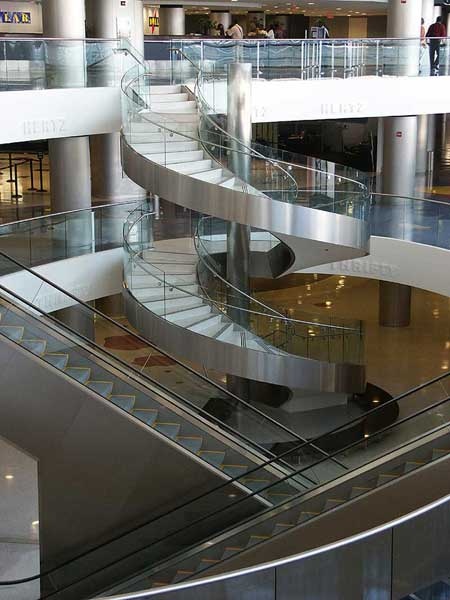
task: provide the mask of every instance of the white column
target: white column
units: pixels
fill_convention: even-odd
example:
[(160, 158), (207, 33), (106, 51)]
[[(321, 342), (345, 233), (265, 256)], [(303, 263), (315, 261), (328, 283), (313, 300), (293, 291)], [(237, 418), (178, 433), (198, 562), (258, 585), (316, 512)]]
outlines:
[(223, 25), (225, 32), (231, 25), (231, 16), (230, 12), (226, 11), (215, 11), (210, 13), (210, 20), (219, 24)]
[(412, 40), (405, 40), (399, 43), (399, 49), (396, 55), (398, 62), (396, 66), (396, 74), (409, 75), (417, 75), (419, 71), (420, 47), (420, 32), (422, 12), (422, 0), (389, 0), (388, 8), (387, 29), (387, 38), (416, 38)]
[(433, 23), (435, 19), (434, 14), (434, 0), (422, 0), (422, 18), (424, 19), (424, 23), (425, 31), (427, 31), (428, 27)]
[[(91, 204), (91, 194), (89, 137), (77, 137), (49, 141), (49, 153), (52, 212), (58, 212), (80, 208), (88, 208)], [(85, 36), (85, 7), (84, 0), (45, 0), (42, 6), (43, 16), (43, 29), (44, 37), (64, 38), (68, 40), (83, 40)], [(65, 44), (49, 44), (48, 59), (51, 66), (50, 78), (56, 86), (67, 85), (84, 85), (84, 45), (81, 41), (79, 45), (72, 41)]]
[[(120, 133), (116, 133), (90, 136), (92, 182), (92, 194), (95, 200), (103, 202), (116, 202), (131, 198), (145, 198), (145, 191), (129, 179), (123, 172), (121, 163), (120, 140)], [(87, 26), (90, 36), (98, 38), (106, 38), (127, 37), (140, 54), (144, 55), (143, 10), (142, 0), (128, 0), (123, 7), (120, 0), (86, 0)], [(120, 55), (110, 57), (116, 64), (116, 69), (127, 68)]]
[(159, 12), (160, 26), (159, 31), (160, 35), (185, 35), (185, 14), (183, 6), (179, 5), (166, 5), (164, 6), (160, 6)]
[(383, 145), (384, 149), (383, 170), (383, 192), (386, 193), (407, 196), (414, 196), (416, 165), (417, 133), (417, 116), (400, 116), (398, 117), (384, 117), (384, 140)]

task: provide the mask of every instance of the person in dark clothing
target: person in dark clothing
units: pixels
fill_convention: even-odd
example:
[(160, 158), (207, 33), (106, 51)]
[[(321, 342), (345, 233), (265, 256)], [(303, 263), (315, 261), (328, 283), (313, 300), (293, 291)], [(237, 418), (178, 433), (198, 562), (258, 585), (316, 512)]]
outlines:
[(447, 37), (447, 33), (445, 25), (442, 22), (442, 17), (438, 16), (435, 23), (430, 26), (426, 34), (426, 38), (428, 39), (430, 56), (430, 75), (437, 75), (439, 71), (439, 63), (440, 47), (442, 39)]

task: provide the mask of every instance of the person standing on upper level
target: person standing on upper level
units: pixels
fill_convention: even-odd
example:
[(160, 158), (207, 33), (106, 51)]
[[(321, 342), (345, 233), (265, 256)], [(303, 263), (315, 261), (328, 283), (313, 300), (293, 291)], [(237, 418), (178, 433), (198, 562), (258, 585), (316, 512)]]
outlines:
[(435, 23), (430, 26), (426, 34), (426, 38), (428, 38), (430, 57), (430, 75), (438, 75), (439, 69), (440, 48), (442, 39), (447, 37), (447, 33), (445, 25), (442, 22), (442, 17), (438, 16)]
[(226, 32), (227, 37), (234, 39), (243, 39), (244, 36), (242, 27), (241, 27), (237, 21), (238, 20), (234, 20), (232, 27), (228, 28)]
[(325, 39), (330, 37), (328, 28), (325, 26), (324, 22), (320, 20), (317, 25), (317, 39)]

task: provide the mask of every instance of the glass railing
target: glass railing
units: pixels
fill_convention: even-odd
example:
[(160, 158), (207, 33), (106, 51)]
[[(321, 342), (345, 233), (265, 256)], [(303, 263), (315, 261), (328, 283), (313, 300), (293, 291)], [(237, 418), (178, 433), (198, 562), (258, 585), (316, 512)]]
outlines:
[(11, 257), (29, 267), (33, 267), (43, 264), (120, 247), (123, 243), (123, 224), (131, 213), (141, 204), (141, 200), (95, 207), (28, 219), (0, 226), (0, 249)]
[(201, 577), (195, 581), (165, 587), (155, 585), (155, 589), (148, 589), (137, 592), (124, 592), (116, 596), (116, 600), (165, 600), (206, 599), (216, 595), (219, 590), (232, 590), (233, 597), (256, 597), (268, 600), (277, 600), (285, 595), (298, 598), (332, 598), (336, 600), (346, 600), (350, 598), (417, 600), (447, 600), (450, 596), (450, 583), (448, 561), (450, 546), (447, 524), (450, 518), (450, 496), (446, 495), (414, 510), (381, 524), (336, 541), (298, 553), (295, 544), (286, 549), (282, 558), (216, 575)]
[(0, 91), (35, 89), (117, 86), (120, 82), (122, 74), (135, 63), (119, 52), (123, 47), (123, 43), (116, 39), (85, 39), (7, 38), (0, 41)]
[(450, 249), (450, 203), (438, 200), (418, 198), (387, 194), (373, 193), (370, 220), (370, 234), (380, 236), (401, 239), (443, 248)]
[[(234, 335), (227, 340), (240, 347), (276, 355), (288, 353), (316, 360), (334, 363), (362, 364), (364, 357), (364, 341), (361, 321), (309, 316), (302, 319), (289, 317), (289, 310), (285, 314), (259, 301), (256, 297), (245, 294), (227, 282), (224, 263), (219, 260), (226, 250), (227, 222), (210, 217), (192, 218), (189, 213), (180, 219), (159, 218), (156, 222), (154, 215), (144, 206), (130, 214), (124, 229), (125, 265), (124, 269), (125, 283), (134, 297), (150, 310), (154, 310), (158, 317), (176, 325), (189, 326), (183, 320), (176, 319), (176, 307), (183, 317), (182, 310), (202, 306), (208, 310), (205, 315), (198, 315), (197, 320), (220, 321), (220, 328), (232, 327)], [(174, 233), (187, 240), (194, 236), (194, 247), (191, 253), (177, 254), (171, 263), (171, 252), (161, 256), (158, 244)], [(267, 254), (281, 243), (275, 237), (263, 232), (254, 232), (253, 242)], [(206, 326), (198, 330), (198, 335), (208, 335)], [(158, 294), (149, 296), (149, 290), (157, 288)]]
[[(221, 559), (210, 557), (236, 555), (245, 550), (244, 539), (253, 546), (296, 526), (303, 513), (301, 504), (307, 492), (299, 488), (299, 477), (316, 477), (315, 489), (324, 484), (338, 484), (345, 468), (357, 471), (368, 479), (358, 481), (360, 494), (391, 481), (409, 471), (382, 471), (392, 458), (391, 453), (395, 451), (396, 461), (404, 453), (406, 461), (415, 459), (411, 453), (423, 442), (447, 433), (450, 414), (449, 387), (450, 374), (445, 374), (382, 405), (377, 405), (366, 414), (285, 452), (285, 456), (295, 455), (312, 444), (316, 447), (332, 449), (328, 457), (320, 458), (273, 483), (267, 482), (267, 469), (273, 460), (227, 482), (187, 504), (154, 519), (141, 527), (54, 570), (39, 576), (45, 593), (40, 598), (55, 598), (58, 593), (76, 585), (82, 590), (92, 593), (100, 586), (111, 586), (121, 580), (128, 581), (130, 573), (136, 574), (132, 581), (121, 586), (120, 591), (147, 589), (151, 583), (164, 582), (158, 574), (168, 568), (165, 557), (170, 555), (171, 570), (188, 559), (190, 565), (202, 563), (197, 570), (180, 566), (176, 572), (178, 582), (219, 563)], [(211, 532), (223, 528), (223, 520), (228, 513), (234, 524), (216, 538)], [(257, 512), (257, 519), (242, 517), (241, 509), (246, 508), (250, 514)], [(269, 500), (270, 507), (255, 507), (255, 501)], [(16, 589), (25, 582), (2, 582)], [(187, 510), (192, 519), (188, 522), (179, 516)], [(239, 484), (254, 489), (250, 494), (245, 494)], [(429, 463), (443, 456), (442, 451), (430, 458)], [(326, 510), (346, 501), (334, 500)], [(192, 535), (202, 542), (191, 545)], [(421, 464), (412, 462), (409, 468), (419, 468)], [(399, 410), (401, 418), (393, 422)], [(217, 527), (218, 518), (222, 523), (222, 527)]]
[(365, 76), (405, 76), (430, 75), (429, 46), (435, 44), (439, 53), (439, 70), (431, 74), (449, 75), (450, 71), (450, 62), (448, 44), (448, 38), (429, 39), (425, 42), (418, 37), (405, 39), (386, 38), (338, 39), (288, 39), (202, 40), (182, 39), (145, 41), (145, 56), (152, 66), (163, 61), (170, 63), (170, 53), (172, 49), (180, 49), (188, 57), (203, 68), (213, 64), (217, 72), (226, 70), (228, 64), (234, 62), (247, 62), (253, 65), (255, 78), (271, 79), (276, 78), (299, 78), (303, 79), (360, 77)]

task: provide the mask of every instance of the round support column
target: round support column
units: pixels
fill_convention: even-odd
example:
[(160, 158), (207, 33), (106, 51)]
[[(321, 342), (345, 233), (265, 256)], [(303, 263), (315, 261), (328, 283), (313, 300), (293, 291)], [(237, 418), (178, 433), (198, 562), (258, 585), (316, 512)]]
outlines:
[(224, 28), (225, 32), (231, 25), (231, 16), (230, 12), (226, 11), (215, 11), (210, 13), (210, 19), (212, 22), (216, 22), (218, 24), (222, 24)]
[(416, 165), (417, 135), (417, 116), (400, 116), (398, 117), (384, 117), (384, 124), (383, 147), (383, 192), (389, 194), (408, 196), (414, 196)]
[[(48, 83), (57, 87), (75, 87), (85, 85), (85, 68), (84, 45), (82, 41), (85, 37), (85, 0), (45, 0), (42, 5), (44, 37), (63, 38), (69, 41), (61, 46), (56, 43), (50, 45), (48, 60), (50, 69), (47, 75)], [(52, 212), (58, 212), (90, 207), (91, 203), (91, 194), (89, 137), (77, 137), (75, 138), (55, 139), (49, 141), (49, 154)], [(80, 40), (79, 44), (74, 40)]]
[(164, 5), (159, 7), (159, 21), (160, 25), (159, 32), (160, 35), (185, 35), (185, 16), (184, 7), (181, 5)]
[(421, 46), (420, 41), (420, 31), (422, 12), (422, 0), (393, 0), (389, 0), (388, 6), (387, 33), (387, 38), (406, 38), (400, 42), (396, 42), (399, 44), (398, 57), (398, 63), (396, 66), (396, 75), (406, 75), (411, 76), (418, 75), (419, 71), (420, 53)]
[(61, 212), (85, 208), (89, 208), (91, 204), (90, 154), (88, 136), (49, 140), (49, 158), (50, 170), (51, 204), (52, 212)]
[(379, 325), (387, 327), (405, 327), (410, 324), (411, 310), (411, 287), (396, 283), (384, 281), (379, 281)]
[[(90, 136), (92, 183), (92, 194), (95, 200), (102, 202), (118, 202), (131, 198), (145, 198), (145, 191), (128, 178), (123, 172), (121, 162), (120, 139), (120, 132), (109, 134)], [(143, 0), (130, 0), (123, 6), (115, 0), (86, 0), (87, 24), (89, 35), (96, 38), (113, 39), (118, 36), (127, 37), (140, 54), (144, 55), (143, 10)], [(123, 58), (120, 54), (111, 57), (112, 62), (111, 71), (120, 70)], [(109, 77), (109, 69), (105, 69), (105, 78)], [(104, 85), (109, 85), (107, 80)]]

